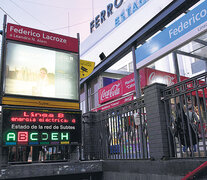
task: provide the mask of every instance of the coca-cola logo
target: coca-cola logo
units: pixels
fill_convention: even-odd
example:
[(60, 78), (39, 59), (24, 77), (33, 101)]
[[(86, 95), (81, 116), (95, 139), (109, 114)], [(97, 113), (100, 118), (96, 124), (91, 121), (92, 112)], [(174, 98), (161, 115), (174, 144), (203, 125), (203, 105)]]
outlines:
[(103, 101), (107, 99), (111, 98), (120, 94), (121, 92), (120, 83), (114, 85), (108, 90), (104, 89), (101, 93), (100, 99), (102, 100), (100, 101)]
[(128, 102), (131, 101), (133, 96), (131, 96), (129, 97), (124, 99), (124, 102)]
[(174, 80), (175, 78), (171, 76), (167, 75), (165, 76), (164, 77), (165, 84), (167, 84), (169, 86), (174, 84)]
[(156, 75), (155, 71), (154, 73), (153, 71), (149, 76), (148, 81), (149, 79), (149, 84), (155, 83), (156, 82), (165, 84), (169, 86), (174, 84), (174, 81), (175, 77), (169, 75), (159, 76), (161, 75)]

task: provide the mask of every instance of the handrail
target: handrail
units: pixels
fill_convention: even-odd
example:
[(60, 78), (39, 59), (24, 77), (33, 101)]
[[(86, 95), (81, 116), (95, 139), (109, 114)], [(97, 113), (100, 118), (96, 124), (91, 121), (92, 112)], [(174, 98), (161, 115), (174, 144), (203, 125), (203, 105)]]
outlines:
[(207, 161), (205, 162), (191, 172), (189, 173), (183, 178), (180, 180), (188, 180), (194, 178), (194, 176), (198, 175), (200, 171), (202, 171), (206, 166), (207, 168)]

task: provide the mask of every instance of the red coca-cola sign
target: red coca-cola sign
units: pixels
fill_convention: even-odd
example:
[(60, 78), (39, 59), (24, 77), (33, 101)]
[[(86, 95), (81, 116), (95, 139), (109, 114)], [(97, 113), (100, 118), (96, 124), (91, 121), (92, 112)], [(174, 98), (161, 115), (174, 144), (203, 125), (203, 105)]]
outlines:
[(134, 100), (134, 95), (130, 95), (130, 96), (125, 97), (121, 99), (114, 101), (110, 103), (108, 103), (98, 108), (92, 110), (92, 111), (96, 111), (96, 112), (100, 110), (103, 111), (116, 107), (122, 104), (124, 104), (133, 100)]
[(65, 50), (73, 52), (78, 52), (79, 48), (78, 47), (78, 39), (65, 36), (52, 33), (35, 29), (17, 25), (8, 23), (7, 26), (7, 33), (6, 38), (12, 40), (24, 42), (38, 45), (50, 47), (54, 48), (59, 49)]
[[(105, 87), (100, 89), (99, 92), (99, 104), (106, 103), (104, 102), (110, 101), (124, 95), (124, 94), (135, 91), (135, 84), (134, 73), (131, 74)], [(151, 84), (156, 82), (165, 84), (169, 86), (174, 84), (177, 83), (177, 76), (174, 74), (161, 71), (149, 68), (144, 68), (139, 71), (140, 76), (140, 80), (141, 88), (142, 89), (147, 85)], [(187, 77), (185, 77), (181, 76), (181, 80), (187, 79)]]
[(100, 89), (98, 93), (99, 93), (99, 103), (101, 104), (108, 101), (116, 98), (121, 96), (123, 93), (122, 89), (122, 85), (120, 81), (117, 81), (109, 85), (104, 88)]

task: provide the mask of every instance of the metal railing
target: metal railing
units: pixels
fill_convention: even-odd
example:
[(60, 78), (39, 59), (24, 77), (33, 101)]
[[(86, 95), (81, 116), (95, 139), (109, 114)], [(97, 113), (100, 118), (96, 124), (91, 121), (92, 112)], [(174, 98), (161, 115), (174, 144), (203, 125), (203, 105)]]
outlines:
[[(97, 112), (95, 118), (97, 119), (89, 124), (92, 130), (92, 137), (90, 144), (86, 144), (86, 139), (83, 141), (85, 142), (84, 146), (90, 146), (90, 151), (85, 151), (84, 156), (85, 159), (144, 159), (150, 157), (149, 152), (149, 144), (147, 126), (145, 105), (144, 102), (144, 97), (134, 100), (121, 106), (108, 110), (101, 112)], [(87, 136), (86, 132), (84, 129), (85, 134), (83, 134), (83, 137)]]
[(78, 160), (79, 158), (79, 154), (77, 151), (77, 146), (67, 145), (60, 145), (58, 146), (13, 146), (7, 147), (8, 153), (8, 163), (14, 164), (19, 163), (29, 163), (44, 162), (48, 162), (67, 161), (74, 160), (74, 159)]
[(171, 157), (182, 158), (191, 157), (206, 157), (207, 155), (206, 147), (207, 143), (207, 130), (206, 126), (207, 120), (207, 108), (206, 104), (207, 98), (207, 72), (202, 74), (178, 83), (172, 86), (166, 88), (163, 93), (164, 100), (165, 106), (165, 111), (167, 123), (168, 131), (168, 135), (170, 154)]

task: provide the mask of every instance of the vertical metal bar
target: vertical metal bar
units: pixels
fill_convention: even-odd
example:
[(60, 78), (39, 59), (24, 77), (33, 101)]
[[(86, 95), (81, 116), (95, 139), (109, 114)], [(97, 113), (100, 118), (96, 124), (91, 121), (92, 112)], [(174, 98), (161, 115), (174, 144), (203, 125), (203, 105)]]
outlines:
[(129, 160), (131, 156), (130, 147), (130, 128), (129, 119), (128, 112), (123, 113), (125, 114), (127, 121), (127, 131), (128, 137), (127, 135), (128, 145), (128, 154), (129, 156), (128, 155)]
[(124, 139), (125, 135), (124, 137), (124, 125), (122, 115), (121, 109), (119, 112), (119, 115), (121, 123), (121, 134), (122, 132), (121, 136), (121, 140), (119, 141), (121, 141), (122, 151), (122, 159), (124, 159), (124, 145), (125, 147)]
[[(203, 99), (204, 107), (205, 117), (207, 117), (207, 111), (206, 104), (206, 100), (204, 88), (202, 89), (203, 95)], [(202, 128), (202, 125), (199, 126), (203, 129), (205, 126), (206, 129), (206, 122), (206, 121), (202, 123), (204, 123)], [(205, 157), (207, 154), (206, 149), (206, 145), (203, 147), (205, 147), (204, 149)], [(199, 108), (199, 120), (201, 116), (200, 111), (201, 113), (200, 108), (199, 106)], [(206, 134), (205, 130), (204, 128), (204, 137), (205, 140), (203, 141), (206, 141), (205, 132)]]
[(116, 148), (117, 156), (116, 154), (118, 160), (119, 158), (120, 160), (120, 155), (119, 151), (120, 153), (119, 146), (118, 133), (118, 111), (116, 111), (115, 118), (116, 134)]
[[(141, 142), (140, 133), (140, 123), (137, 128), (137, 133), (136, 131), (137, 135), (137, 139), (138, 143), (137, 141), (138, 145), (138, 157), (140, 160), (141, 156), (141, 145), (140, 140)], [(139, 120), (141, 120), (141, 116), (139, 108), (141, 107), (138, 107), (137, 111), (139, 118)], [(139, 112), (139, 113), (138, 114), (138, 112)]]
[(137, 47), (133, 46), (132, 47), (132, 52), (133, 64), (134, 72), (135, 86), (136, 96), (137, 98), (141, 97), (141, 89), (140, 82), (140, 78), (139, 69), (137, 72), (136, 65), (136, 59), (135, 48)]
[(81, 34), (77, 33), (78, 45), (78, 93), (79, 97), (78, 95), (79, 99), (78, 100), (80, 104), (80, 80), (79, 82), (80, 78), (80, 35)]
[[(138, 152), (137, 143), (137, 130), (136, 126), (138, 125), (135, 125), (135, 118), (133, 118), (134, 120), (134, 131), (135, 145), (135, 152), (134, 156), (136, 156), (134, 158), (138, 159), (137, 152)], [(137, 113), (135, 109), (133, 110), (133, 114)]]
[(177, 82), (180, 82), (180, 75), (178, 61), (177, 54), (175, 51), (173, 52), (172, 53), (174, 63), (174, 67), (176, 72), (177, 78)]
[[(181, 154), (181, 157), (183, 157), (183, 151), (182, 151), (182, 146), (180, 141), (180, 135), (178, 134), (178, 143), (179, 143), (179, 149)], [(176, 108), (175, 108), (176, 110), (175, 111), (178, 112), (180, 108), (181, 109), (181, 104), (180, 107), (177, 106), (177, 102), (176, 102)], [(179, 95), (178, 98), (179, 98), (179, 103), (181, 101), (181, 97)], [(178, 113), (176, 113), (176, 121), (178, 117)], [(183, 122), (182, 122), (182, 120), (181, 120), (181, 127)], [(181, 118), (181, 119), (183, 119)], [(181, 114), (181, 113), (180, 113)]]
[(123, 108), (121, 114), (122, 112), (122, 116), (124, 124), (124, 142), (125, 154), (125, 158), (126, 160), (128, 155), (126, 154), (128, 154), (127, 151), (127, 124), (126, 120), (125, 115), (123, 112)]
[[(184, 113), (183, 106), (184, 108), (183, 100), (183, 96), (181, 95), (179, 96), (180, 102), (180, 107), (179, 107), (181, 112), (179, 113), (181, 113), (182, 125), (183, 132), (184, 136), (183, 134), (184, 138), (184, 143), (185, 145), (183, 146), (187, 147), (186, 133), (184, 129), (185, 129), (184, 126)], [(188, 152), (186, 149), (187, 156), (189, 156)]]
[[(2, 98), (4, 87), (3, 88), (4, 84), (3, 82), (4, 80), (5, 62), (6, 46), (6, 29), (7, 17), (8, 16), (4, 15), (3, 23), (2, 38), (1, 57), (0, 64), (1, 62), (0, 66), (1, 68), (0, 79), (1, 83), (0, 88), (0, 93), (1, 97), (0, 99), (2, 105)], [(5, 165), (7, 165), (8, 161), (8, 152), (7, 148), (4, 148), (1, 144), (0, 147), (0, 166)], [(0, 118), (0, 132), (2, 135), (3, 125), (3, 116), (0, 116), (1, 120)], [(1, 142), (3, 140), (2, 137), (0, 138)]]
[(7, 15), (4, 15), (3, 25), (2, 36), (2, 42), (1, 57), (1, 62), (0, 60), (1, 65), (0, 68), (1, 66), (1, 71), (0, 76), (1, 74), (0, 80), (1, 78), (1, 82), (0, 89), (1, 87), (0, 91), (2, 95), (4, 89), (3, 85), (4, 87), (4, 72), (5, 62), (6, 46), (6, 27), (7, 19)]
[[(200, 124), (201, 122), (200, 127), (201, 125), (202, 140), (204, 148), (204, 152), (206, 153), (206, 144), (204, 136), (205, 138), (205, 136), (203, 128), (203, 121), (202, 114), (200, 117)], [(198, 94), (198, 90), (196, 90), (196, 98), (199, 109), (199, 114), (201, 114), (200, 106), (200, 103)]]
[[(173, 145), (175, 152), (175, 157), (178, 157), (178, 150), (176, 149), (178, 149), (176, 140), (177, 140), (174, 136), (173, 139)], [(174, 112), (175, 114), (176, 112), (176, 97), (172, 98), (174, 99)], [(176, 113), (175, 115), (175, 120), (173, 121), (177, 121), (177, 120), (176, 117), (177, 119)], [(174, 123), (175, 125), (175, 122)], [(178, 136), (178, 138), (179, 138), (179, 137)], [(181, 155), (180, 154), (180, 156), (181, 156)]]
[[(77, 33), (78, 45), (78, 80), (77, 78), (78, 82), (78, 96), (79, 98), (78, 97), (79, 107), (80, 109), (80, 35), (81, 34)], [(81, 149), (82, 145), (83, 144), (79, 143), (77, 148), (79, 148), (79, 152), (78, 150), (79, 155), (78, 159), (81, 159)], [(69, 12), (68, 14), (68, 22), (69, 20)], [(68, 26), (68, 30), (69, 32), (69, 28)]]
[(133, 141), (132, 136), (132, 124), (130, 112), (131, 111), (127, 112), (128, 116), (128, 121), (130, 122), (129, 127), (129, 141), (130, 147), (129, 145), (130, 155), (130, 159), (132, 159), (133, 151), (133, 143), (132, 139)]
[(115, 115), (116, 117), (116, 112), (114, 112), (113, 117), (113, 141), (114, 139), (113, 143), (114, 147), (113, 146), (114, 153), (113, 151), (114, 159), (116, 159), (116, 126), (115, 119), (116, 121)]
[(110, 159), (112, 157), (113, 153), (113, 134), (112, 136), (113, 132), (112, 121), (112, 116), (110, 111), (109, 114), (109, 120), (110, 124), (109, 122), (110, 130), (110, 139), (111, 137), (110, 141), (110, 145), (109, 149)]
[(113, 146), (113, 151), (112, 149), (114, 159), (116, 159), (116, 154), (115, 149), (116, 151), (116, 146), (115, 142), (116, 138), (115, 140), (116, 134), (115, 121), (115, 112), (113, 112), (112, 119), (112, 124), (113, 130), (112, 128), (113, 132), (113, 140), (112, 138)]
[(88, 94), (88, 83), (86, 83), (88, 82), (84, 83), (84, 87), (85, 97), (85, 109), (87, 113), (89, 111), (89, 107)]
[[(100, 127), (99, 125), (100, 129), (100, 133), (99, 131), (100, 135), (99, 139), (100, 138), (101, 138), (99, 142), (100, 142), (100, 149), (101, 147), (100, 152), (100, 157), (98, 158), (103, 159), (104, 150), (103, 141), (103, 127), (102, 118), (98, 118), (100, 119)], [(100, 115), (100, 117), (101, 117), (101, 116)]]
[[(189, 146), (191, 153), (192, 157), (194, 157), (193, 148), (192, 135), (191, 126), (190, 126), (192, 122), (189, 122), (193, 119), (190, 119), (190, 117), (189, 112), (188, 107), (189, 109), (188, 104), (186, 96), (186, 92), (184, 95), (184, 99), (186, 107), (187, 123), (188, 133), (190, 141), (190, 148)], [(192, 116), (191, 118), (193, 118), (193, 113)]]
[[(194, 98), (191, 91), (190, 94), (190, 99), (192, 103), (193, 113), (195, 113), (194, 107), (195, 101), (194, 103), (195, 99), (194, 101), (195, 96)], [(200, 158), (200, 154), (199, 141), (198, 135), (196, 132), (197, 137), (196, 140), (197, 145), (198, 155)]]
[(141, 111), (142, 112), (141, 117), (142, 117), (146, 132), (145, 136), (144, 137), (144, 141), (145, 145), (144, 143), (144, 148), (143, 151), (144, 149), (145, 158), (148, 158), (149, 156), (149, 150), (148, 146), (149, 148), (148, 139), (148, 131), (146, 117), (145, 108), (143, 107), (142, 106)]
[[(135, 48), (137, 47), (133, 46), (132, 45), (132, 50), (133, 62), (134, 72), (135, 84), (136, 96), (137, 98), (141, 97), (141, 92), (140, 77), (139, 70), (136, 69), (136, 59)], [(139, 128), (141, 132), (140, 133), (140, 145), (142, 156), (143, 158), (144, 156), (144, 147), (143, 142), (142, 123), (140, 123), (140, 128)], [(141, 111), (139, 107), (139, 111), (140, 117), (141, 119)]]
[(106, 150), (105, 155), (104, 155), (107, 160), (109, 157), (109, 130), (110, 132), (109, 127), (109, 120), (107, 116), (106, 117), (106, 113), (104, 113), (103, 115), (102, 113), (104, 120), (104, 128), (105, 126), (104, 133), (104, 139), (106, 148), (104, 149)]
[(134, 148), (133, 157), (135, 159), (137, 159), (137, 146), (136, 133), (135, 121), (134, 116), (133, 118), (132, 116), (134, 115), (135, 110), (133, 107), (132, 114), (131, 116), (133, 121), (133, 140), (134, 138), (133, 147)]

